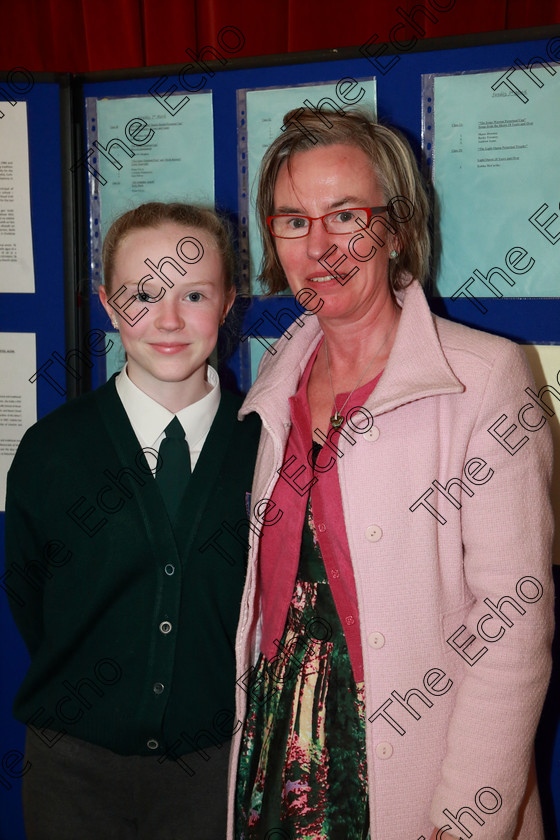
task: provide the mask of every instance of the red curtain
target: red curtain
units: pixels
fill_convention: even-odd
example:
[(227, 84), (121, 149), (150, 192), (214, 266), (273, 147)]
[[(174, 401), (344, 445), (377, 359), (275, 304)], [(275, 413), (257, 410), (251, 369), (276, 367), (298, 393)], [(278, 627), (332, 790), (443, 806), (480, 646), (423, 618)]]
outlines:
[[(185, 50), (200, 51), (203, 46), (212, 46), (226, 56), (222, 43), (229, 45), (236, 57), (243, 57), (361, 45), (377, 34), (377, 42), (389, 41), (391, 32), (402, 42), (414, 37), (437, 37), (560, 23), (560, 0), (361, 0), (344, 3), (339, 0), (0, 0), (0, 70), (21, 66), (33, 71), (79, 72), (187, 62)], [(411, 16), (413, 26), (403, 27), (407, 13)]]

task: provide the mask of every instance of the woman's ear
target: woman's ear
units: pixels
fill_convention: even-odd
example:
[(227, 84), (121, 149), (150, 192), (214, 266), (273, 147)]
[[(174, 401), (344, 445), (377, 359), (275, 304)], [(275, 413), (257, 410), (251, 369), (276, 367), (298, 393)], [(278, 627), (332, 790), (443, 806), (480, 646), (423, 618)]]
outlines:
[(108, 297), (106, 287), (100, 284), (98, 292), (100, 301), (108, 316), (111, 323), (114, 328), (118, 330), (119, 326), (117, 318), (114, 310), (111, 306), (108, 301)]

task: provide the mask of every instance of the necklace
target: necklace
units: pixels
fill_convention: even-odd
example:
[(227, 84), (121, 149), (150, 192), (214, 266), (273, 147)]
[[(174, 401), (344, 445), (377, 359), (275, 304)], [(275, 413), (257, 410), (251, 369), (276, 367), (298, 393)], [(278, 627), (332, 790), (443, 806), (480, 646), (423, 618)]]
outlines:
[(360, 376), (354, 387), (345, 401), (339, 412), (337, 408), (335, 395), (330, 368), (327, 339), (325, 337), (325, 346), (327, 366), (332, 395), (333, 397), (334, 413), (330, 418), (330, 423), (333, 429), (339, 429), (344, 421), (343, 411), (355, 391), (363, 380), (367, 372), (371, 367), (386, 343), (394, 328), (397, 314), (395, 311), (392, 323), (382, 343), (377, 350), (375, 354), (365, 369)]

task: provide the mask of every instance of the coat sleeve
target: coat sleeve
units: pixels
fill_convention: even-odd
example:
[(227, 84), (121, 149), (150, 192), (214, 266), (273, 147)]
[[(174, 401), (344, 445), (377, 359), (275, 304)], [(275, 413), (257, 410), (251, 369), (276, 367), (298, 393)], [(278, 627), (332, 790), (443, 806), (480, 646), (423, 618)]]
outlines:
[[(537, 392), (524, 353), (516, 344), (504, 343), (491, 369), (469, 443), (465, 463), (474, 458), (487, 462), (476, 475), (486, 485), (463, 505), (461, 513), (465, 581), (474, 599), (463, 633), (454, 640), (454, 651), (467, 662), (466, 673), (458, 689), (447, 733), (447, 751), (441, 767), (441, 777), (431, 805), (431, 820), (440, 828), (445, 810), (455, 816), (466, 806), (473, 808), (473, 794), (478, 791), (479, 801), (489, 809), (481, 826), (465, 809), (461, 819), (477, 840), (512, 839), (523, 814), (522, 801), (526, 790), (535, 734), (550, 677), (553, 624), (553, 591), (551, 557), (553, 523), (549, 494), (552, 466), (552, 445), (547, 412), (524, 391), (529, 387)], [(452, 835), (463, 836), (459, 826), (447, 818)], [(523, 837), (534, 836), (524, 828)]]

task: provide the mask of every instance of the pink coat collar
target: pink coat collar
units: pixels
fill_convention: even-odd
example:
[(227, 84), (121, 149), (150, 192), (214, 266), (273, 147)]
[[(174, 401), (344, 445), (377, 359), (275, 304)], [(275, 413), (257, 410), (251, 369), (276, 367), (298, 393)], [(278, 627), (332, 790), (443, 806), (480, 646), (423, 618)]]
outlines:
[[(375, 417), (406, 403), (429, 396), (463, 392), (464, 387), (451, 370), (440, 343), (437, 331), (437, 321), (432, 314), (421, 286), (417, 280), (413, 280), (405, 290), (397, 295), (402, 307), (402, 313), (393, 348), (382, 377), (366, 405)], [(318, 320), (310, 314), (304, 317), (304, 327), (299, 327), (295, 324), (290, 327), (291, 339), (281, 338), (274, 344), (275, 356), (269, 352), (262, 362), (258, 377), (248, 394), (239, 413), (239, 418), (256, 410), (270, 429), (288, 428), (290, 424), (290, 409), (287, 398), (295, 393), (308, 361), (323, 334)]]

